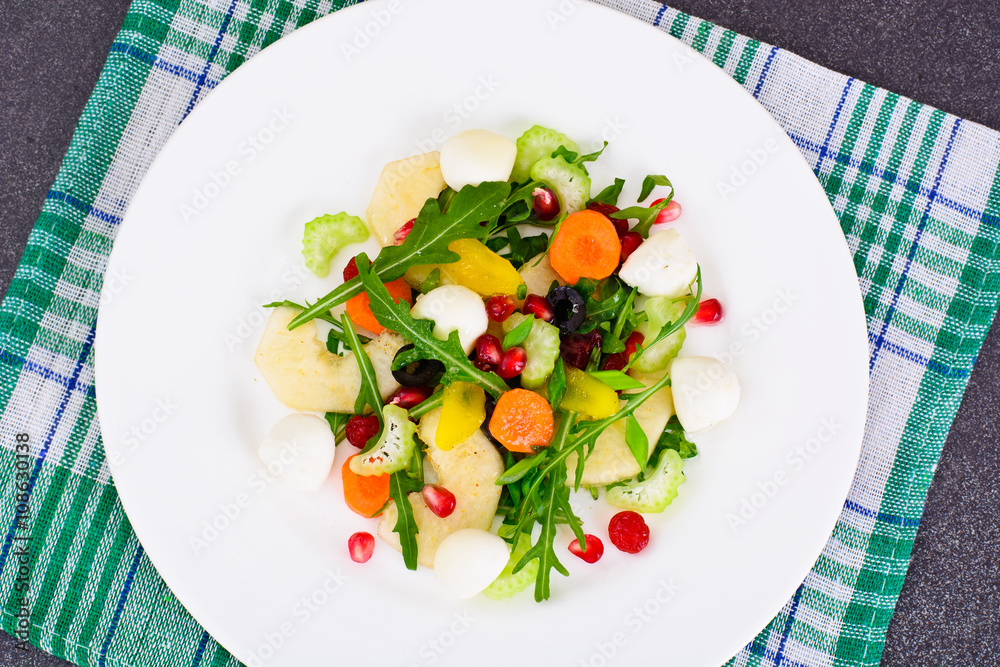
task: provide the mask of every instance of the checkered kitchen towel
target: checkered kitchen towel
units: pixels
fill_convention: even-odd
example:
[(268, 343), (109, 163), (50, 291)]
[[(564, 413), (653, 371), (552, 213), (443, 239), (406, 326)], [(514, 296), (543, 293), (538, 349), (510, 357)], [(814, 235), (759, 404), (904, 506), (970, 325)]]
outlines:
[[(128, 201), (157, 151), (193, 106), (229, 73), (262, 48), (303, 25), (348, 3), (330, 0), (134, 0), (0, 310), (0, 467), (0, 589), (3, 629), (80, 665), (237, 665), (175, 599), (154, 570), (129, 525), (107, 473), (95, 413), (93, 362), (94, 326), (107, 257)], [(833, 534), (810, 574), (778, 616), (732, 660), (736, 665), (878, 665), (891, 614), (902, 585), (928, 486), (981, 344), (994, 317), (1000, 284), (1000, 136), (993, 131), (820, 67), (787, 53), (647, 0), (603, 0), (691, 44), (742, 84), (782, 125), (814, 169), (837, 212), (854, 257), (867, 314), (870, 347), (871, 395), (864, 449), (854, 484)]]

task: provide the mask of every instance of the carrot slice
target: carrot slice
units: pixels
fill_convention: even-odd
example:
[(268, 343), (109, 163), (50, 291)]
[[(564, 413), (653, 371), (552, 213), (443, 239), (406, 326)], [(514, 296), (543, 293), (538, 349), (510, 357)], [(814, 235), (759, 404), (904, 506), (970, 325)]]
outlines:
[[(366, 329), (376, 335), (380, 334), (386, 329), (376, 319), (370, 308), (370, 297), (365, 291), (351, 298), (346, 305), (347, 313), (355, 324)], [(413, 301), (411, 289), (403, 278), (384, 284), (395, 302), (405, 301), (412, 306)]]
[(621, 252), (621, 244), (614, 226), (606, 216), (594, 210), (583, 210), (570, 215), (561, 223), (549, 250), (549, 256), (552, 267), (567, 284), (575, 284), (582, 278), (602, 279), (611, 275), (618, 266)]
[(547, 447), (550, 443), (554, 430), (554, 421), (551, 406), (544, 398), (534, 392), (523, 389), (513, 389), (502, 394), (495, 407), (489, 426), (491, 434), (511, 452), (532, 453), (538, 448)]
[(365, 476), (354, 473), (350, 468), (350, 462), (357, 454), (347, 458), (342, 468), (342, 476), (345, 500), (350, 509), (362, 516), (369, 518), (380, 515), (382, 508), (389, 499), (390, 491), (389, 487), (390, 475), (386, 474)]

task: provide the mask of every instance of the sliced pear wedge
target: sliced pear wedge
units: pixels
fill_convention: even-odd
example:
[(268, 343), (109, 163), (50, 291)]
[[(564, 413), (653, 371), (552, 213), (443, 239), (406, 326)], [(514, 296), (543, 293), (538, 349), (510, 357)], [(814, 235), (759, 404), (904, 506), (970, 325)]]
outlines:
[(440, 153), (433, 151), (390, 163), (385, 166), (377, 183), (366, 214), (368, 225), (383, 246), (394, 245), (394, 233), (407, 222), (417, 216), (427, 199), (438, 197), (446, 186), (440, 167)]

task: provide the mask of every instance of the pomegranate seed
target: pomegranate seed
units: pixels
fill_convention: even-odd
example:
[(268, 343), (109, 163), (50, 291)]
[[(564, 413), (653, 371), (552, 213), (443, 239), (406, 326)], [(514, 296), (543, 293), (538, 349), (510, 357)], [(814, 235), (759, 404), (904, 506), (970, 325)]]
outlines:
[(423, 498), (427, 506), (434, 514), (440, 518), (446, 518), (452, 514), (456, 506), (456, 497), (449, 491), (443, 487), (436, 485), (424, 485), (422, 492)]
[(433, 388), (425, 386), (418, 386), (416, 387), (401, 387), (388, 399), (387, 404), (392, 405), (396, 405), (404, 409), (409, 409), (428, 399), (433, 392)]
[(498, 294), (489, 298), (486, 305), (487, 312), (490, 319), (495, 322), (504, 322), (516, 309), (516, 302), (510, 295)]
[(647, 546), (649, 541), (649, 528), (641, 515), (633, 511), (622, 511), (613, 516), (609, 525), (609, 537), (613, 545), (621, 551), (634, 554), (639, 552)]
[(644, 335), (636, 331), (631, 334), (627, 340), (625, 354), (629, 358), (634, 355), (638, 348), (644, 341)]
[(530, 314), (546, 322), (551, 322), (554, 318), (554, 312), (550, 303), (545, 297), (531, 294), (525, 300), (522, 312), (526, 314)]
[(379, 430), (379, 422), (377, 417), (373, 415), (367, 416), (356, 416), (350, 418), (347, 422), (345, 428), (347, 440), (354, 446), (360, 449), (364, 448), (367, 443), (370, 439), (378, 434)]
[[(677, 220), (680, 216), (682, 212), (682, 206), (675, 200), (671, 200), (658, 214), (654, 224), (665, 224)], [(664, 201), (665, 198), (660, 198), (650, 204), (650, 208)]]
[(399, 245), (403, 243), (413, 227), (416, 219), (411, 219), (398, 229), (394, 234), (395, 245)]
[(370, 559), (373, 553), (375, 542), (374, 538), (369, 532), (360, 531), (351, 535), (348, 541), (348, 546), (351, 559), (355, 562), (360, 563), (365, 563)]
[(583, 560), (588, 563), (595, 563), (601, 558), (604, 552), (604, 546), (601, 540), (596, 536), (589, 534), (585, 534), (585, 542), (586, 550), (582, 549), (578, 539), (574, 539), (569, 546), (569, 551)]
[(715, 324), (723, 320), (724, 314), (722, 306), (718, 299), (712, 298), (701, 302), (697, 311), (693, 318), (695, 322), (707, 324)]
[(620, 235), (621, 245), (621, 249), (620, 262), (624, 263), (628, 258), (642, 243), (644, 240), (640, 233), (628, 231)]
[[(343, 270), (343, 277), (345, 282), (350, 280), (359, 275), (356, 261), (356, 257), (352, 257)], [(369, 267), (371, 263), (369, 259)]]
[(621, 211), (618, 207), (598, 202), (592, 202), (587, 205), (587, 209), (596, 211), (610, 218), (611, 214)]
[(475, 358), (472, 362), (475, 367), (480, 370), (488, 373), (492, 372), (496, 372), (496, 365), (487, 362), (483, 362)]
[(492, 365), (496, 365), (500, 363), (503, 355), (501, 344), (499, 339), (493, 335), (485, 334), (477, 338), (476, 349), (476, 356), (478, 360), (484, 363)]
[(523, 370), (526, 364), (526, 353), (524, 349), (520, 347), (512, 347), (505, 352), (497, 368), (497, 374), (504, 379), (510, 379), (520, 374)]
[(560, 206), (554, 192), (548, 188), (535, 188), (533, 192), (533, 210), (536, 216), (542, 221), (549, 221), (555, 218), (560, 212)]

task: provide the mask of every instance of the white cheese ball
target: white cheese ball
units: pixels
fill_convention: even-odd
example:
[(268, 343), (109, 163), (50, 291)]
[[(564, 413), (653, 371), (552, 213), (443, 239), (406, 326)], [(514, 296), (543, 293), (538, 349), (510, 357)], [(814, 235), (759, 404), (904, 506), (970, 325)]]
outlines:
[(517, 150), (515, 143), (507, 138), (487, 130), (473, 129), (455, 135), (445, 142), (440, 151), (440, 166), (442, 175), (447, 185), (456, 191), (467, 185), (477, 186), (484, 182), (495, 181), (505, 182), (509, 179), (516, 158)]
[(288, 416), (276, 423), (264, 438), (257, 452), (259, 457), (270, 473), (292, 488), (303, 491), (318, 491), (328, 476), (334, 460), (336, 441), (329, 425), (325, 420), (311, 414), (297, 413)]
[(684, 430), (691, 433), (703, 431), (728, 418), (734, 413), (739, 403), (741, 392), (739, 381), (733, 370), (714, 357), (679, 357), (672, 361), (669, 368), (673, 401), (676, 414)]
[(501, 574), (509, 559), (509, 550), (506, 542), (499, 536), (485, 530), (469, 528), (456, 531), (443, 540), (437, 549), (434, 560), (434, 568), (437, 579), (453, 594), (459, 598), (469, 598), (481, 592), (487, 587)]
[(628, 258), (620, 269), (619, 277), (627, 284), (638, 289), (639, 293), (652, 297), (656, 296), (677, 297), (688, 293), (690, 285), (697, 275), (697, 261), (676, 230), (670, 229), (654, 234), (644, 241)]
[(451, 331), (457, 330), (461, 344), (466, 354), (470, 353), (475, 346), (477, 339), (487, 331), (489, 321), (483, 300), (477, 293), (461, 285), (444, 285), (418, 297), (410, 311), (414, 318), (431, 320), (435, 322), (434, 335), (441, 340), (447, 340)]

